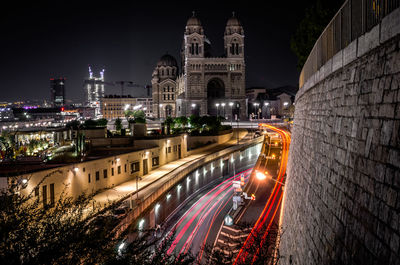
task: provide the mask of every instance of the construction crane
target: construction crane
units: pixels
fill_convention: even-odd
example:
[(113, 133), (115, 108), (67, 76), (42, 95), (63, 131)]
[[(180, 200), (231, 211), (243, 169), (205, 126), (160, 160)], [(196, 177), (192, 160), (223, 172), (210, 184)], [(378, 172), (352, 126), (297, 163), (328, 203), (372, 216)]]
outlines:
[(124, 91), (125, 87), (136, 88), (140, 88), (147, 89), (146, 94), (149, 95), (150, 95), (150, 90), (149, 90), (151, 86), (149, 85), (143, 85), (135, 84), (134, 82), (130, 81), (117, 81), (113, 83), (114, 87), (115, 85), (119, 85), (121, 89), (121, 98), (124, 94)]

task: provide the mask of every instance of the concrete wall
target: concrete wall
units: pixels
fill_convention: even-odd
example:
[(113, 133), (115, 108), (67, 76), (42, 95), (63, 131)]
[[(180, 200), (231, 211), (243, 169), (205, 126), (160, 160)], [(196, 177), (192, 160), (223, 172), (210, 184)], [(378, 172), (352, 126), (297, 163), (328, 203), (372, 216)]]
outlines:
[[(156, 146), (160, 147), (160, 164), (164, 164), (173, 161), (177, 159), (187, 157), (187, 135), (179, 135), (177, 136), (165, 138), (163, 137), (158, 138), (156, 137), (152, 139), (140, 139), (134, 140), (134, 146), (142, 148), (150, 148)], [(180, 158), (179, 155), (179, 147), (180, 149)]]
[(116, 137), (114, 138), (100, 138), (90, 139), (90, 143), (91, 147), (96, 147), (115, 146), (132, 146), (133, 144), (133, 138), (131, 137)]
[(209, 147), (210, 144), (215, 144), (213, 143), (220, 144), (225, 143), (231, 139), (233, 134), (232, 132), (224, 134), (213, 136), (189, 136), (188, 139), (188, 147), (189, 149), (193, 149), (200, 146), (205, 146)]
[[(69, 165), (47, 170), (40, 171), (15, 177), (17, 179), (28, 179), (27, 187), (22, 191), (26, 194), (31, 193), (40, 182), (39, 191), (39, 199), (42, 200), (43, 196), (43, 186), (47, 186), (47, 200), (50, 201), (50, 185), (54, 183), (55, 195), (55, 200), (57, 200), (63, 191), (67, 196), (71, 196), (75, 198), (83, 193), (90, 193), (114, 186), (135, 178), (137, 176), (143, 176), (144, 163), (147, 163), (148, 173), (152, 170), (179, 158), (178, 146), (181, 145), (181, 154), (182, 158), (186, 156), (186, 138), (185, 135), (168, 138), (149, 140), (138, 140), (139, 144), (142, 144), (143, 150), (108, 157)], [(139, 163), (139, 170), (132, 172), (131, 167), (132, 163)], [(153, 163), (153, 158), (158, 158), (158, 165)], [(107, 170), (107, 178), (104, 177), (104, 170)], [(99, 175), (99, 179), (96, 181), (96, 171)], [(90, 175), (90, 183), (89, 180), (89, 173)]]
[[(390, 21), (384, 19), (381, 24), (357, 40), (336, 56), (340, 61), (333, 71), (320, 71), (323, 75), (305, 85), (297, 95), (294, 125), (288, 165), (287, 182), (284, 201), (283, 232), (280, 246), (281, 264), (400, 264), (400, 87), (400, 13), (399, 9), (389, 16)], [(387, 38), (388, 29), (393, 33), (392, 38)]]

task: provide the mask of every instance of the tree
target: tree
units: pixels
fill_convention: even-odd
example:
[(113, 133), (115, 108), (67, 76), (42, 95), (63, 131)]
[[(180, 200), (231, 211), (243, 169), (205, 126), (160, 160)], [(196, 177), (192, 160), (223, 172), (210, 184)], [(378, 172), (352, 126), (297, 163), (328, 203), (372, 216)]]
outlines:
[(181, 116), (179, 117), (178, 117), (174, 119), (175, 123), (176, 124), (181, 128), (185, 128), (187, 126), (188, 122), (188, 118), (185, 116)]
[(202, 128), (202, 124), (201, 123), (200, 117), (196, 115), (192, 115), (189, 117), (189, 121), (191, 128), (197, 130)]
[(143, 110), (137, 110), (133, 112), (133, 116), (135, 119), (142, 118), (140, 119), (144, 119), (146, 118), (145, 114)]
[(133, 117), (134, 112), (131, 110), (126, 110), (124, 113), (126, 118), (128, 119)]
[(88, 121), (87, 119), (84, 123), (84, 127), (87, 128), (92, 128), (97, 127), (98, 123), (97, 121), (90, 119)]
[(121, 119), (117, 118), (115, 121), (116, 132), (117, 131), (121, 131), (122, 127), (122, 123)]
[(175, 123), (174, 119), (173, 119), (169, 116), (165, 119), (164, 123), (167, 127), (167, 134), (170, 134), (171, 132), (171, 127), (174, 127), (174, 123)]
[(291, 39), (290, 45), (291, 49), (298, 58), (297, 68), (300, 72), (304, 65), (315, 43), (323, 31), (340, 7), (344, 0), (334, 0), (330, 1), (316, 0), (310, 7), (306, 9), (305, 13), (305, 17), (300, 22), (298, 27)]
[(100, 127), (106, 127), (108, 122), (108, 120), (104, 118), (100, 118), (102, 119), (98, 119), (97, 122), (97, 126)]
[[(136, 237), (128, 243), (126, 237), (127, 233), (135, 234), (137, 232), (131, 228), (122, 233), (118, 233), (120, 226), (119, 220), (113, 214), (108, 214), (115, 206), (111, 205), (103, 211), (95, 207), (92, 199), (94, 195), (88, 196), (83, 195), (75, 200), (62, 194), (59, 200), (52, 205), (43, 206), (34, 195), (34, 190), (40, 186), (36, 186), (29, 195), (22, 195), (22, 189), (26, 188), (17, 180), (11, 182), (9, 188), (0, 192), (0, 264), (150, 264), (189, 264), (193, 259), (187, 255), (178, 257), (166, 255), (165, 247), (166, 242), (153, 239), (148, 231), (144, 231), (142, 237)], [(55, 170), (46, 175), (42, 181), (54, 174), (62, 172)], [(127, 242), (128, 246), (121, 251), (121, 242)]]
[(77, 130), (80, 125), (80, 122), (78, 120), (74, 120), (72, 121), (71, 121), (66, 124), (66, 128), (71, 129)]

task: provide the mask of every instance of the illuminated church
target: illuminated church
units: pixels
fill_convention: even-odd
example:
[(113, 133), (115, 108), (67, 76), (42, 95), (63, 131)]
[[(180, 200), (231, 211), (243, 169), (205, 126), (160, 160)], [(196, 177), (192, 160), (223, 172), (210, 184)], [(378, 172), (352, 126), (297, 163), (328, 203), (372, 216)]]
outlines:
[(154, 70), (152, 76), (153, 117), (164, 119), (169, 116), (174, 117), (196, 115), (217, 115), (224, 116), (229, 119), (237, 117), (242, 120), (247, 118), (247, 107), (245, 95), (245, 72), (244, 49), (244, 32), (240, 21), (233, 15), (227, 22), (224, 34), (224, 56), (214, 58), (211, 54), (211, 47), (200, 21), (194, 14), (188, 19), (185, 29), (181, 53), (181, 61), (179, 67), (177, 60), (172, 56), (168, 54), (161, 57)]

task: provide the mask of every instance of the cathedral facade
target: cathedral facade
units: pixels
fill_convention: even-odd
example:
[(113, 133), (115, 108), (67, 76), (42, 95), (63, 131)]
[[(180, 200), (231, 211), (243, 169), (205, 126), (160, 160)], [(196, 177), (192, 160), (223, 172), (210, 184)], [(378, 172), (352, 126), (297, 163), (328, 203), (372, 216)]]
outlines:
[(237, 118), (243, 120), (247, 118), (247, 107), (245, 93), (245, 71), (244, 48), (244, 32), (240, 22), (234, 15), (227, 22), (224, 35), (224, 55), (219, 57), (213, 57), (210, 52), (211, 48), (210, 43), (206, 37), (203, 28), (199, 19), (193, 15), (187, 22), (185, 29), (181, 53), (181, 62), (179, 67), (176, 59), (172, 56), (167, 54), (161, 57), (152, 75), (153, 116), (157, 118), (164, 119), (169, 116), (174, 117), (196, 115), (217, 115), (226, 117), (228, 120)]

